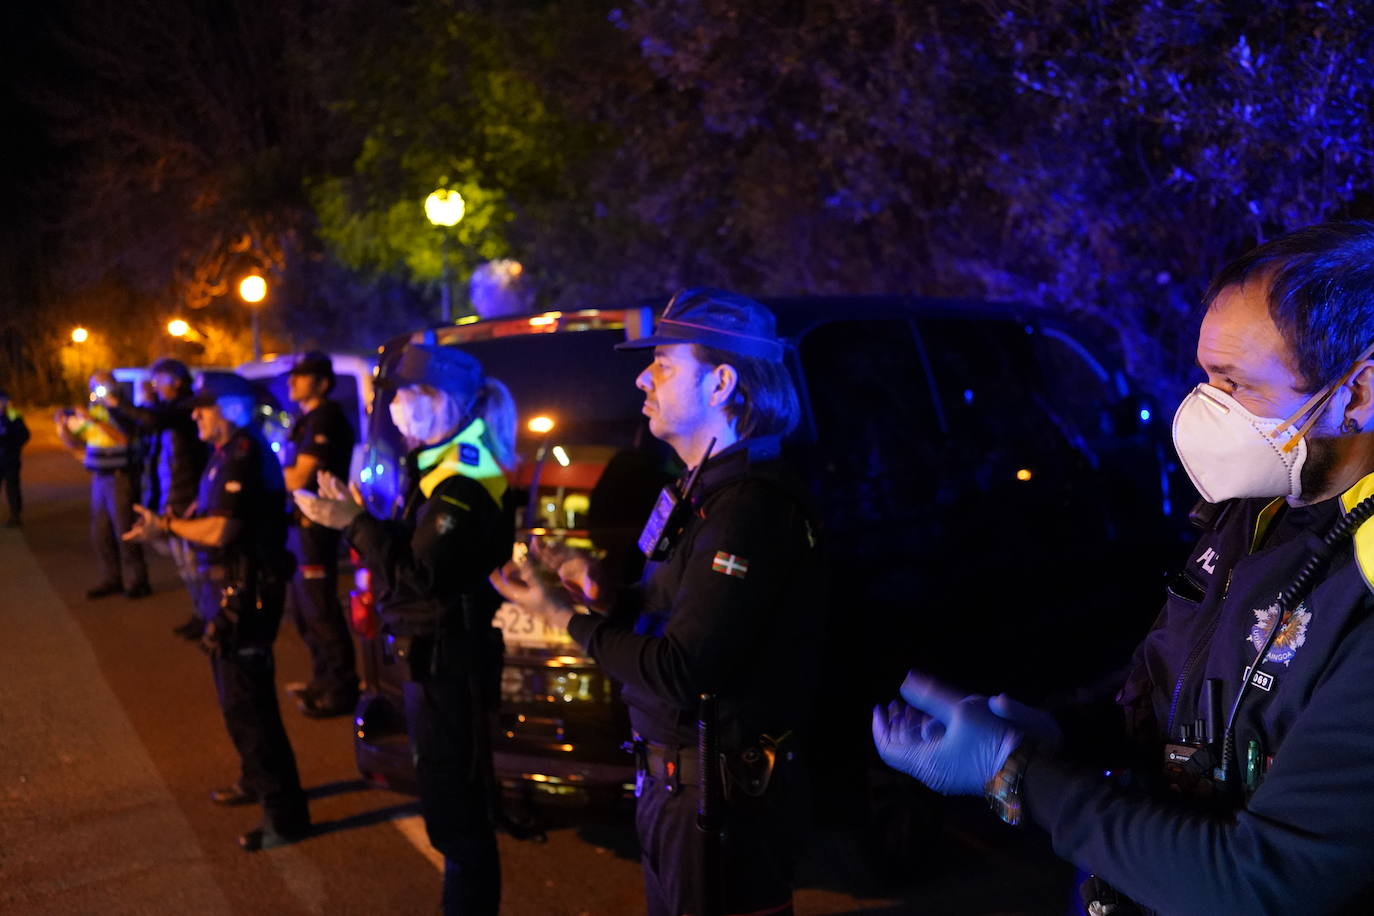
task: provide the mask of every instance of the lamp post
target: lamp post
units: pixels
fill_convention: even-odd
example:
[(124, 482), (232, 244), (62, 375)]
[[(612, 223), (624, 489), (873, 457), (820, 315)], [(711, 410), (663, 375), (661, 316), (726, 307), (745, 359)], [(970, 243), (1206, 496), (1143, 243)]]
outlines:
[[(465, 211), (465, 201), (458, 191), (440, 188), (430, 194), (425, 201), (425, 212), (432, 225), (446, 229), (453, 227), (463, 218)], [(442, 275), (441, 298), (441, 320), (445, 323), (451, 322), (451, 289), (449, 261), (450, 232), (444, 231), (441, 240)]]
[(261, 360), (261, 351), (259, 329), (259, 304), (264, 300), (267, 293), (267, 284), (263, 277), (255, 273), (243, 278), (239, 285), (238, 290), (240, 297), (250, 306), (252, 337), (253, 360), (257, 362)]

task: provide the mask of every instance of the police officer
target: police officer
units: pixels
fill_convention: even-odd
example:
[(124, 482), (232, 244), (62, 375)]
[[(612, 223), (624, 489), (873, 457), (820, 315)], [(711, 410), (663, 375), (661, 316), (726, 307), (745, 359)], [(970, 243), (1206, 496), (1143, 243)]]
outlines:
[[(310, 717), (319, 718), (351, 713), (357, 700), (358, 688), (353, 642), (338, 595), (339, 531), (313, 523), (297, 514), (288, 536), (288, 544), (297, 561), (296, 573), (291, 582), (290, 595), (295, 624), (310, 652), (313, 672), (308, 683), (287, 686), (297, 695), (299, 711)], [(317, 492), (317, 473), (322, 470), (340, 479), (347, 479), (356, 434), (341, 406), (328, 397), (337, 382), (330, 356), (316, 350), (301, 355), (288, 375), (289, 396), (302, 413), (291, 429), (289, 461), (283, 469), (287, 489)]]
[(213, 801), (224, 806), (261, 802), (263, 822), (239, 837), (239, 846), (248, 851), (273, 848), (303, 836), (310, 829), (306, 799), (300, 785), (294, 755), (282, 723), (275, 693), (273, 647), (291, 571), (291, 556), (285, 549), (284, 483), (278, 461), (252, 423), (255, 398), (250, 382), (234, 374), (207, 375), (191, 403), (200, 438), (212, 448), (190, 517), (160, 514), (138, 505), (139, 524), (124, 536), (131, 541), (166, 536), (189, 540), (197, 556), (198, 610), (207, 623), (202, 645), (209, 651), (216, 690), (227, 729), (240, 758), (240, 778), (233, 786), (210, 793)]
[(0, 388), (0, 485), (5, 489), (9, 507), (9, 516), (6, 523), (7, 527), (16, 528), (22, 525), (22, 498), (20, 477), (22, 449), (30, 437), (29, 431), (19, 411), (11, 405), (8, 392)]
[(91, 473), (90, 506), (90, 537), (103, 569), (103, 580), (86, 592), (87, 599), (97, 599), (124, 592), (128, 598), (141, 598), (151, 593), (143, 550), (140, 544), (123, 542), (120, 537), (134, 522), (133, 507), (138, 498), (139, 476), (135, 433), (130, 423), (110, 414), (107, 404), (117, 385), (109, 372), (95, 372), (90, 378), (90, 407), (74, 407), (58, 411), (54, 417), (57, 434), (66, 447), (83, 451), (85, 468)]
[[(141, 406), (123, 402), (117, 395), (107, 397), (110, 413), (117, 421), (137, 429), (148, 443), (144, 466), (143, 504), (159, 515), (185, 516), (196, 497), (200, 479), (208, 456), (206, 445), (199, 437), (192, 413), (192, 377), (186, 364), (174, 359), (161, 359), (150, 365), (148, 386), (151, 390), (151, 403)], [(169, 539), (169, 547), (179, 575), (192, 596), (197, 592), (195, 555), (184, 539)], [(189, 639), (199, 639), (205, 623), (194, 611), (188, 620), (174, 629), (176, 634)]]
[[(491, 578), (503, 596), (569, 633), (606, 672), (621, 682), (640, 750), (636, 816), (648, 905), (652, 916), (699, 915), (718, 902), (726, 913), (790, 913), (792, 869), (801, 850), (809, 796), (801, 768), (801, 728), (807, 716), (822, 623), (815, 543), (803, 494), (780, 462), (780, 439), (795, 426), (800, 410), (770, 312), (757, 302), (727, 291), (700, 288), (681, 291), (669, 303), (652, 336), (619, 345), (623, 348), (654, 348), (653, 361), (638, 377), (651, 433), (671, 445), (690, 472), (654, 514), (640, 545), (667, 556), (651, 566), (643, 591), (611, 596), (584, 559), (560, 557), (558, 573), (586, 602), (615, 615), (581, 614), (528, 563), (513, 561)], [(716, 695), (725, 789), (723, 872), (707, 869), (709, 851), (697, 826), (700, 773), (696, 751), (699, 697), (704, 693)], [(621, 603), (639, 602), (640, 631), (619, 624)], [(666, 621), (658, 632), (642, 632), (656, 616)], [(707, 888), (720, 888), (719, 901), (707, 900)]]
[(377, 608), (391, 653), (407, 670), (405, 710), (429, 840), (444, 856), (443, 910), (448, 914), (495, 914), (499, 908), (500, 873), (493, 817), (494, 789), (490, 744), (491, 716), (498, 702), (502, 649), (500, 631), (490, 624), (501, 600), (487, 583), (487, 572), (510, 555), (513, 543), (512, 519), (502, 506), (507, 483), (500, 467), (513, 459), (514, 407), (503, 384), (485, 376), (477, 360), (457, 349), (410, 344), (384, 383), (397, 389), (388, 409), (395, 425), (414, 449), (407, 457), (408, 494), (398, 523), (376, 519), (349, 497), (337, 477), (320, 474), (320, 497), (300, 489), (294, 495), (303, 513), (314, 523), (341, 529), (373, 576)]
[(1374, 238), (1374, 223), (1339, 223), (1310, 227), (1266, 243), (1223, 269), (1210, 287), (1195, 354), (1206, 379), (1183, 400), (1173, 423), (1178, 456), (1204, 499), (1201, 541), (1170, 585), (1164, 609), (1134, 655), (1128, 676), (1106, 692), (1107, 727), (1085, 709), (1063, 710), (1058, 718), (999, 697), (968, 696), (913, 671), (901, 688), (902, 700), (874, 712), (874, 737), (883, 759), (944, 794), (984, 794), (1009, 822), (1032, 821), (1050, 833), (1056, 852), (1095, 873), (1083, 890), (1090, 913), (1169, 913), (1367, 913), (1374, 909), (1374, 823), (1367, 811), (1374, 771), (1374, 697), (1374, 541), (1367, 520), (1374, 508)]

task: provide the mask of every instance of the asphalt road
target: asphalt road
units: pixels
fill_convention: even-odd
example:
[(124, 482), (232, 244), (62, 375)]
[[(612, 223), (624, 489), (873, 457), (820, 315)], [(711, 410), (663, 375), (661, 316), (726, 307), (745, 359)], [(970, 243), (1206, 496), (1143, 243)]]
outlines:
[[(0, 914), (430, 914), (438, 912), (439, 862), (427, 845), (414, 800), (361, 783), (353, 763), (349, 719), (313, 721), (296, 714), (283, 694), (284, 714), (317, 830), (303, 842), (252, 855), (239, 851), (234, 838), (256, 823), (256, 808), (221, 809), (208, 801), (207, 790), (233, 782), (237, 766), (213, 694), (207, 661), (199, 650), (169, 633), (190, 610), (169, 559), (150, 554), (154, 596), (133, 602), (119, 596), (88, 602), (83, 592), (100, 578), (86, 538), (86, 472), (45, 431), (42, 416), (29, 417), (36, 436), (24, 455), (25, 528), (0, 530), (0, 850)], [(796, 906), (799, 913), (1064, 913), (1071, 874), (1036, 843), (961, 808), (908, 871), (883, 881), (873, 876), (858, 851), (860, 838), (844, 832), (822, 833), (804, 869)], [(622, 811), (563, 814), (543, 845), (501, 837), (505, 914), (615, 916), (643, 912), (633, 832)], [(300, 679), (308, 672), (306, 651), (287, 624), (277, 644), (278, 682)]]

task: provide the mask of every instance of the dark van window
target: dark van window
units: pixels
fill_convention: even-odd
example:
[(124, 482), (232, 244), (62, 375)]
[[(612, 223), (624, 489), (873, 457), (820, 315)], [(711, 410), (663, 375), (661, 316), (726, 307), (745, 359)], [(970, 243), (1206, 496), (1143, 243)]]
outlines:
[(928, 475), (931, 435), (938, 426), (929, 396), (924, 367), (908, 322), (900, 320), (827, 323), (811, 331), (801, 340), (800, 353), (817, 433), (811, 469), (819, 478), (825, 518), (832, 537), (882, 541), (892, 526), (909, 527), (908, 522), (936, 497), (936, 482)]

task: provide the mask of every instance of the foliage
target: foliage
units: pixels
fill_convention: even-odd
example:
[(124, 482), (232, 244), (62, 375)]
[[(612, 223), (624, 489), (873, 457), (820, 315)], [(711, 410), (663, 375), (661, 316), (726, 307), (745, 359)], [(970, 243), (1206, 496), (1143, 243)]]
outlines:
[[(1170, 399), (1190, 374), (1194, 306), (1211, 273), (1227, 259), (1276, 232), (1324, 218), (1368, 214), (1374, 177), (1369, 62), (1374, 59), (1374, 10), (1350, 0), (934, 0), (916, 5), (860, 0), (631, 0), (558, 5), (544, 0), (439, 0), (211, 3), (135, 0), (90, 8), (69, 20), (65, 43), (77, 76), (42, 101), (81, 166), (64, 192), (64, 234), (81, 278), (112, 277), (151, 294), (152, 311), (231, 300), (226, 287), (245, 263), (276, 270), (277, 339), (294, 345), (333, 333), (386, 336), (416, 323), (448, 256), (460, 279), (486, 258), (519, 259), (544, 305), (566, 307), (662, 296), (685, 284), (714, 283), (758, 294), (903, 293), (1013, 299), (1077, 313), (1113, 329), (1133, 374)], [(444, 182), (461, 189), (470, 207), (464, 221), (446, 233), (424, 220), (423, 197)]]

